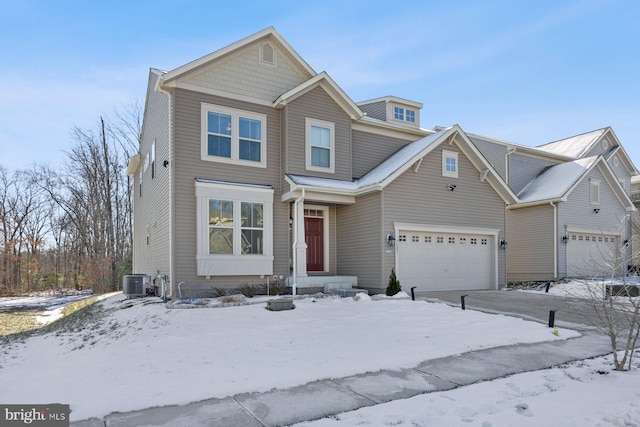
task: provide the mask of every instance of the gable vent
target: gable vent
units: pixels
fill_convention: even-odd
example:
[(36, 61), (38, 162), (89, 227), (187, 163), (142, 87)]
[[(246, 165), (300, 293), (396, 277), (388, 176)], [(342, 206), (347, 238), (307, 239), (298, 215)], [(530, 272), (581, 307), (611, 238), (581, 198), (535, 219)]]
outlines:
[(276, 53), (274, 47), (270, 43), (266, 42), (261, 45), (261, 63), (274, 66), (276, 65)]

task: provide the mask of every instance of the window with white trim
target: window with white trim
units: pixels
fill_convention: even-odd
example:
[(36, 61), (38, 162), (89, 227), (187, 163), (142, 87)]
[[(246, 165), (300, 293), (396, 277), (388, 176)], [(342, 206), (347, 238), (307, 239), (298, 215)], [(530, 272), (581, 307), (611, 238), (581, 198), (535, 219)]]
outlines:
[(266, 128), (267, 116), (263, 114), (228, 108), (211, 104), (202, 103), (201, 110), (202, 141), (201, 156), (202, 160), (258, 167), (266, 167)]
[(458, 178), (458, 153), (450, 151), (444, 150), (442, 152), (442, 175), (447, 177)]
[(412, 123), (416, 123), (415, 112), (416, 111), (408, 109), (406, 110), (405, 119), (406, 121)]
[(273, 189), (263, 186), (249, 186), (208, 181), (196, 181), (197, 215), (197, 274), (201, 276), (240, 275), (258, 275), (273, 274)]
[(592, 179), (590, 179), (590, 204), (593, 205), (599, 205), (600, 203), (600, 180)]
[(394, 106), (394, 119), (404, 121), (404, 109), (396, 106), (395, 108)]
[(335, 172), (335, 123), (323, 121), (310, 118), (305, 118), (306, 140), (306, 169), (308, 170), (331, 173)]

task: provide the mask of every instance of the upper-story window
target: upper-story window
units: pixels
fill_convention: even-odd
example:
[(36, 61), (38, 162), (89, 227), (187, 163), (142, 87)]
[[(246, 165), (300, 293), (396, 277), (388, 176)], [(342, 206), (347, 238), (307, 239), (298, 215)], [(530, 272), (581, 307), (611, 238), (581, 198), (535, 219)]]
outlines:
[(202, 103), (202, 143), (201, 156), (202, 160), (245, 165), (259, 167), (266, 167), (266, 115), (209, 104)]
[(404, 109), (400, 107), (394, 107), (394, 119), (397, 120), (404, 120)]
[(444, 150), (442, 152), (442, 176), (457, 178), (458, 176), (458, 153)]
[(600, 203), (600, 182), (599, 180), (591, 179), (590, 182), (590, 204), (593, 205), (599, 205)]
[(393, 108), (393, 119), (396, 121), (405, 121), (409, 123), (416, 124), (416, 111), (411, 109), (395, 106)]
[(310, 170), (330, 173), (334, 173), (335, 169), (335, 124), (331, 122), (327, 122), (309, 118), (305, 118), (306, 130), (306, 169)]
[(406, 121), (411, 123), (415, 123), (416, 119), (415, 118), (415, 111), (413, 110), (407, 109), (406, 112)]

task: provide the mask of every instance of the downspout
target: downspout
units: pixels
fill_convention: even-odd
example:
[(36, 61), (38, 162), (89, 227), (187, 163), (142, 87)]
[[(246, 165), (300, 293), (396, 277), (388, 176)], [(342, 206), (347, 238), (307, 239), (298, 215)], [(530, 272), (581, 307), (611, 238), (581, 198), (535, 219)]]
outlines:
[(507, 149), (507, 153), (505, 155), (505, 181), (508, 185), (509, 183), (509, 165), (508, 156), (516, 151), (516, 148), (512, 147), (512, 148)]
[(554, 210), (554, 236), (553, 240), (554, 256), (554, 279), (558, 279), (558, 247), (557, 243), (558, 239), (558, 228), (557, 211), (557, 207), (554, 202), (550, 202), (550, 204)]
[(298, 234), (298, 220), (299, 222), (298, 213), (298, 207), (299, 203), (304, 201), (305, 195), (305, 188), (302, 188), (302, 192), (300, 197), (294, 201), (294, 231), (293, 254), (293, 272), (292, 295), (296, 297), (297, 287), (297, 256)]

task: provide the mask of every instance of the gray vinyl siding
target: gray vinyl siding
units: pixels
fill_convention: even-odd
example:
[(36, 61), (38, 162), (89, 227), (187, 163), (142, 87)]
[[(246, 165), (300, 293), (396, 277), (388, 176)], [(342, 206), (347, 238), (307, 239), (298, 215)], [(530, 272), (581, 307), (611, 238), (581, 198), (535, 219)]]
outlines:
[[(341, 180), (351, 180), (352, 176), (351, 163), (351, 119), (322, 88), (317, 87), (287, 104), (286, 109), (286, 150), (287, 156), (285, 169), (286, 173), (311, 176), (315, 176)], [(335, 123), (335, 173), (326, 173), (306, 170), (305, 149), (305, 117)]]
[(384, 121), (387, 121), (387, 107), (385, 101), (381, 101), (362, 105), (358, 105), (362, 111), (370, 117)]
[(358, 287), (378, 291), (385, 288), (382, 284), (381, 254), (383, 249), (384, 239), (381, 220), (381, 193), (376, 193), (358, 197), (354, 205), (345, 205), (337, 206), (338, 224), (337, 232), (338, 246), (337, 250), (338, 274), (343, 275), (353, 275), (358, 277)]
[(554, 215), (554, 208), (549, 205), (542, 205), (525, 208), (507, 210), (507, 240), (509, 244), (507, 252), (507, 273), (509, 282), (526, 281), (554, 280), (554, 237), (553, 233)]
[[(150, 73), (141, 144), (139, 149), (142, 160), (139, 167), (142, 171), (144, 167), (144, 158), (148, 157), (154, 140), (156, 145), (155, 152), (155, 177), (152, 179), (152, 167), (150, 163), (143, 175), (142, 198), (140, 194), (139, 175), (138, 170), (134, 176), (134, 256), (133, 273), (148, 274), (155, 278), (158, 274), (170, 276), (170, 250), (169, 237), (170, 233), (169, 208), (170, 169), (162, 166), (163, 160), (171, 160), (169, 120), (170, 99), (168, 95), (153, 91), (157, 75)], [(149, 234), (149, 242), (147, 245), (147, 229)]]
[(588, 152), (581, 156), (582, 158), (601, 155), (605, 155), (606, 157), (606, 153), (610, 151), (612, 147), (610, 138), (607, 138), (608, 143), (606, 149), (602, 149), (602, 143), (601, 145), (602, 139), (600, 140), (595, 144), (594, 144)]
[(487, 160), (493, 167), (503, 180), (506, 180), (506, 163), (507, 146), (477, 138), (470, 137), (470, 139)]
[[(442, 150), (457, 151), (455, 146), (446, 145), (438, 148), (425, 157), (417, 173), (411, 168), (386, 187), (383, 191), (383, 231), (386, 233), (394, 230), (394, 222), (402, 222), (429, 225), (487, 228), (500, 230), (498, 239), (504, 238), (505, 210), (504, 202), (487, 182), (480, 182), (478, 171), (464, 155), (461, 151), (458, 158), (459, 166), (458, 178), (442, 177)], [(498, 249), (498, 284), (502, 287), (505, 283), (505, 251)], [(395, 254), (384, 252), (384, 264), (383, 278), (388, 278), (395, 261)], [(450, 182), (458, 187), (452, 192), (447, 188)]]
[(540, 174), (544, 170), (550, 166), (556, 165), (558, 163), (552, 161), (536, 157), (521, 155), (516, 152), (508, 156), (509, 164), (509, 185), (514, 193), (518, 194), (526, 185)]
[[(274, 189), (273, 219), (274, 259), (273, 270), (274, 274), (289, 274), (288, 231), (289, 205), (280, 201), (280, 136), (281, 126), (280, 111), (267, 107), (218, 97), (190, 91), (177, 89), (175, 95), (175, 202), (174, 214), (175, 234), (174, 238), (176, 283), (185, 282), (184, 289), (210, 291), (214, 287), (238, 286), (244, 283), (263, 283), (267, 280), (251, 276), (230, 277), (213, 277), (209, 280), (196, 275), (196, 217), (195, 178), (201, 178), (239, 183), (269, 185)], [(227, 106), (233, 108), (260, 113), (267, 115), (267, 168), (252, 167), (205, 161), (201, 160), (201, 102)]]
[(359, 131), (352, 131), (352, 138), (353, 166), (353, 178), (359, 178), (378, 165), (397, 151), (404, 146), (410, 143), (410, 141), (372, 133)]
[[(610, 167), (616, 176), (623, 184), (623, 186), (628, 195), (631, 190), (630, 185), (630, 180), (631, 176), (625, 167), (623, 162), (618, 154), (617, 154), (610, 158), (607, 162)], [(613, 160), (614, 156), (618, 158), (618, 165), (616, 166), (614, 165)]]
[[(595, 168), (586, 176), (582, 180), (569, 196), (567, 202), (560, 203), (558, 209), (558, 236), (566, 234), (566, 227), (583, 227), (598, 230), (604, 230), (619, 229), (625, 222), (626, 211), (609, 186), (599, 169)], [(596, 206), (590, 204), (590, 179), (600, 180), (600, 204)], [(559, 245), (559, 274), (561, 278), (567, 275), (566, 256), (566, 245)], [(625, 226), (620, 239), (630, 239), (630, 234)], [(600, 208), (599, 214), (594, 213), (593, 208)]]

